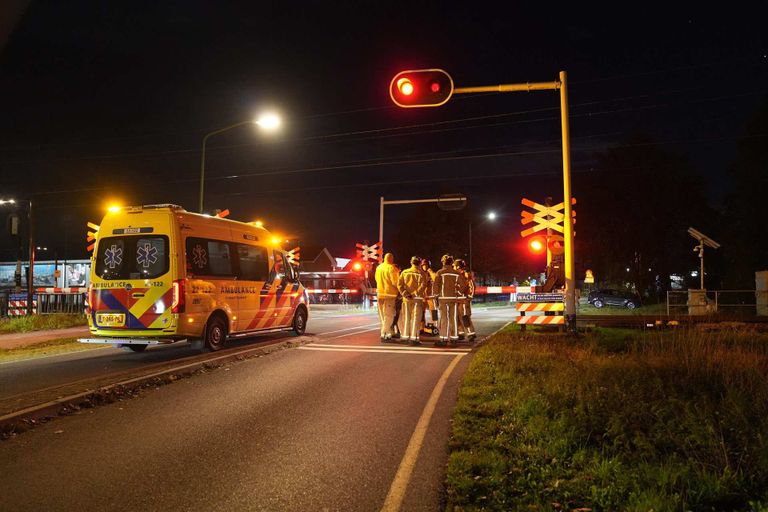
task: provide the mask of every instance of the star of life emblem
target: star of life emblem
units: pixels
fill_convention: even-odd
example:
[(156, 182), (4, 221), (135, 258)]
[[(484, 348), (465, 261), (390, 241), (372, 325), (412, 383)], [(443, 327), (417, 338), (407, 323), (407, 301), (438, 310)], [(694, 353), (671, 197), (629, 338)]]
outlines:
[(104, 262), (110, 269), (114, 269), (122, 263), (122, 257), (123, 249), (114, 245), (113, 245), (105, 251), (105, 257)]
[(196, 244), (192, 252), (192, 260), (194, 265), (198, 268), (203, 269), (207, 264), (207, 259), (206, 252), (200, 244)]
[(137, 248), (137, 263), (141, 266), (145, 268), (149, 268), (153, 264), (157, 262), (157, 248), (153, 246), (149, 243), (146, 243), (142, 247)]

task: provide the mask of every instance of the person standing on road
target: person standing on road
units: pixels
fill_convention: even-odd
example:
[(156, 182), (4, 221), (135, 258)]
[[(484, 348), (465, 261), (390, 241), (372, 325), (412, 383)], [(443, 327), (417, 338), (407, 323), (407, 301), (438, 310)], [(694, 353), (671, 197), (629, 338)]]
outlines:
[[(427, 300), (425, 304), (425, 312), (428, 308), (430, 312), (431, 321), (434, 327), (438, 327), (438, 313), (437, 300), (432, 294), (432, 284), (436, 275), (436, 274), (431, 268), (431, 262), (427, 259), (421, 259), (421, 269), (428, 276)], [(426, 313), (422, 313), (422, 323), (426, 326)]]
[(397, 287), (398, 277), (399, 277), (397, 268), (393, 264), (394, 258), (392, 253), (387, 253), (384, 257), (384, 261), (376, 267), (375, 278), (377, 287), (378, 309), (381, 326), (381, 342), (389, 341), (392, 337), (392, 327), (395, 316), (395, 302), (398, 294)]
[(435, 343), (436, 346), (445, 346), (449, 340), (455, 344), (458, 340), (457, 306), (466, 294), (467, 288), (467, 281), (463, 274), (456, 271), (453, 266), (454, 258), (446, 253), (441, 259), (442, 267), (436, 274), (433, 284), (433, 295), (437, 295), (440, 311), (440, 341)]
[(464, 275), (467, 282), (467, 289), (464, 299), (460, 301), (457, 307), (457, 312), (461, 325), (461, 329), (469, 341), (474, 341), (477, 337), (471, 317), (471, 302), (473, 298), (475, 289), (475, 285), (472, 273), (468, 271), (466, 261), (462, 259), (457, 259), (454, 265), (457, 272)]
[(403, 299), (402, 311), (404, 312), (403, 340), (410, 341), (411, 345), (420, 345), (419, 334), (425, 299), (427, 294), (428, 275), (420, 269), (421, 258), (415, 256), (411, 258), (411, 267), (400, 273), (398, 281), (398, 289)]

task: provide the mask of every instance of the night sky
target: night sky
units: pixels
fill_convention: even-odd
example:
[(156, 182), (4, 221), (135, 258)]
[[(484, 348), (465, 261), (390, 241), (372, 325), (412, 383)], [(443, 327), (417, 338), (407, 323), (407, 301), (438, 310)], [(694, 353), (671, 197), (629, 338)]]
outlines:
[[(461, 221), (477, 219), (491, 208), (507, 215), (490, 235), (517, 236), (520, 197), (562, 196), (559, 109), (557, 92), (456, 96), (444, 108), (403, 110), (391, 105), (387, 90), (390, 78), (402, 68), (439, 67), (449, 70), (458, 86), (555, 80), (560, 70), (569, 72), (574, 195), (579, 196), (580, 178), (591, 171), (595, 154), (642, 133), (655, 144), (684, 156), (704, 182), (711, 205), (719, 206), (729, 186), (727, 171), (749, 118), (767, 98), (766, 2), (723, 4), (711, 11), (645, 3), (614, 3), (612, 7), (563, 11), (553, 2), (537, 8), (521, 3), (449, 2), (211, 2), (189, 0), (157, 2), (33, 1), (0, 38), (0, 196), (33, 198), (38, 207), (38, 240), (70, 258), (85, 257), (85, 221), (98, 220), (111, 199), (127, 204), (174, 203), (196, 210), (201, 140), (208, 131), (247, 119), (266, 107), (278, 110), (286, 121), (282, 134), (271, 137), (246, 126), (209, 139), (206, 206), (229, 209), (237, 220), (263, 219), (270, 228), (308, 243), (328, 246), (336, 256), (350, 256), (355, 242), (378, 237), (378, 196), (393, 199), (428, 197), (459, 191), (470, 199)], [(415, 226), (414, 213), (405, 208), (388, 212), (387, 233)], [(14, 259), (7, 244), (0, 259)]]

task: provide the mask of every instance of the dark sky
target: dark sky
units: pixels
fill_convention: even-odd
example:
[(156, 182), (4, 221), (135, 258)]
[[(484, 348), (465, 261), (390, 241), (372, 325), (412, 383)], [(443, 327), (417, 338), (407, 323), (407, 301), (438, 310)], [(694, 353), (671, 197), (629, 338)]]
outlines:
[[(458, 191), (469, 196), (468, 216), (477, 218), (490, 208), (506, 212), (509, 233), (517, 232), (521, 196), (537, 200), (561, 194), (560, 124), (557, 92), (458, 96), (439, 109), (402, 110), (391, 105), (387, 91), (390, 78), (403, 68), (440, 67), (450, 71), (458, 86), (555, 80), (560, 69), (569, 72), (574, 193), (578, 198), (580, 174), (589, 172), (596, 153), (642, 133), (666, 149), (684, 154), (705, 181), (711, 202), (717, 206), (728, 186), (727, 171), (746, 121), (768, 93), (766, 2), (719, 4), (718, 10), (649, 3), (614, 3), (612, 7), (561, 11), (555, 2), (533, 7), (521, 3), (449, 2), (238, 2), (174, 1), (90, 2), (32, 1), (0, 48), (0, 196), (33, 197), (38, 206), (40, 243), (51, 246), (70, 257), (85, 256), (84, 221), (100, 219), (105, 204), (114, 199), (127, 204), (174, 203), (196, 210), (201, 140), (208, 131), (247, 119), (267, 106), (281, 111), (287, 125), (279, 137), (269, 137), (246, 126), (209, 139), (206, 206), (229, 209), (237, 220), (265, 219), (268, 226), (310, 244), (328, 245), (337, 256), (352, 252), (355, 241), (377, 238), (379, 195), (391, 199), (426, 197)], [(388, 211), (387, 233), (400, 228), (412, 214), (405, 209)], [(0, 259), (11, 259), (7, 247)]]

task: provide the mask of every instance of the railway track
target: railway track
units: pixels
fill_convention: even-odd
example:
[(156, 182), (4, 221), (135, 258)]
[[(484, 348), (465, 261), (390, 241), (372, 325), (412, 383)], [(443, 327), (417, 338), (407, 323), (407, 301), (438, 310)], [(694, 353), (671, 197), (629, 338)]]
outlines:
[(764, 316), (743, 317), (739, 318), (729, 317), (705, 316), (670, 315), (662, 314), (658, 315), (577, 315), (577, 326), (584, 327), (592, 326), (607, 327), (652, 328), (666, 328), (699, 324), (714, 324), (723, 323), (768, 325), (768, 317)]

